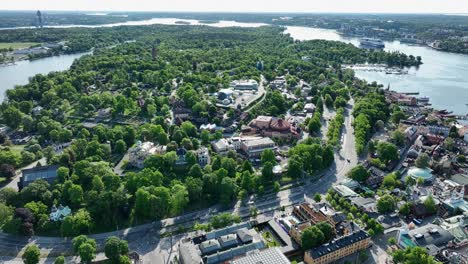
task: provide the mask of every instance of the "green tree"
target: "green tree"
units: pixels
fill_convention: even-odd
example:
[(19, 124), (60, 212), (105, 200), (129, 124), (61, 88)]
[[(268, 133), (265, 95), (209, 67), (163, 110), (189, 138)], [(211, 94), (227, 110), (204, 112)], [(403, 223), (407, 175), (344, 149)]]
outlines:
[(276, 164), (275, 155), (272, 149), (267, 149), (263, 151), (261, 155), (261, 159), (262, 165), (264, 165), (269, 162), (273, 164), (273, 165)]
[(118, 237), (113, 236), (106, 239), (105, 245), (104, 249), (105, 255), (111, 262), (111, 263), (115, 263), (118, 264), (121, 257), (127, 254), (129, 250), (128, 249), (128, 245), (127, 241), (119, 239)]
[(302, 247), (305, 251), (306, 250), (322, 245), (325, 240), (325, 237), (323, 233), (319, 228), (315, 226), (311, 226), (304, 229), (301, 235), (301, 239)]
[(410, 264), (411, 263), (432, 264), (439, 264), (440, 262), (435, 261), (433, 257), (427, 254), (426, 250), (424, 248), (418, 247), (408, 247), (405, 249), (399, 249), (392, 252), (393, 261), (398, 264), (399, 263), (406, 263)]
[(21, 123), (22, 117), (22, 113), (15, 107), (11, 105), (4, 109), (3, 112), (3, 120), (7, 126), (8, 126), (13, 129), (17, 129)]
[(54, 262), (54, 264), (65, 264), (65, 258), (64, 256), (60, 256), (56, 258)]
[(124, 140), (121, 139), (119, 140), (115, 143), (114, 151), (119, 154), (122, 154), (126, 152), (127, 148), (127, 146)]
[(431, 196), (433, 195), (429, 195), (424, 202), (424, 204), (426, 208), (429, 213), (433, 214), (437, 212), (437, 206), (433, 197)]
[(326, 222), (320, 222), (315, 226), (323, 233), (324, 237), (324, 242), (328, 242), (329, 241), (333, 238), (334, 234), (334, 231), (332, 226)]
[(379, 142), (377, 146), (377, 153), (378, 155), (380, 160), (385, 163), (392, 161), (398, 160), (399, 156), (398, 151), (398, 149), (394, 144), (386, 142)]
[(405, 140), (405, 136), (401, 131), (397, 130), (396, 130), (392, 133), (391, 137), (393, 142), (398, 146), (404, 146)]
[(396, 202), (394, 198), (391, 196), (387, 194), (383, 196), (377, 201), (377, 208), (380, 213), (387, 213), (392, 212), (394, 211), (396, 206)]
[(25, 264), (35, 264), (39, 263), (40, 257), (40, 252), (39, 248), (35, 245), (31, 245), (29, 246), (28, 246), (23, 254), (22, 258)]
[(409, 215), (411, 211), (412, 205), (410, 202), (407, 202), (403, 204), (399, 209), (399, 213), (402, 215), (407, 216)]
[(175, 214), (179, 214), (185, 207), (188, 204), (189, 200), (187, 188), (183, 185), (179, 184), (175, 184), (171, 189), (172, 199), (172, 210)]
[(366, 169), (361, 165), (359, 165), (350, 170), (349, 174), (348, 172), (348, 177), (356, 181), (361, 182), (365, 182), (370, 175), (370, 174), (367, 169)]
[(318, 193), (317, 192), (314, 196), (314, 201), (318, 203), (320, 202), (322, 198), (320, 194)]
[(84, 235), (82, 235), (75, 237), (72, 241), (74, 254), (80, 257), (82, 263), (91, 263), (91, 261), (95, 258), (97, 246), (95, 240), (91, 239)]
[(415, 165), (419, 168), (425, 168), (429, 167), (430, 158), (428, 154), (424, 153), (421, 153), (415, 161)]
[(293, 178), (300, 178), (303, 174), (303, 165), (302, 160), (298, 155), (294, 155), (288, 159), (288, 176), (292, 177)]

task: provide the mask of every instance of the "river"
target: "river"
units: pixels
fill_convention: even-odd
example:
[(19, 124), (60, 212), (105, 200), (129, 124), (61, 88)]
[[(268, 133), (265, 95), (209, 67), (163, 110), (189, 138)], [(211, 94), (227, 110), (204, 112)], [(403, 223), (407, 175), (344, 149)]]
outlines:
[[(421, 56), (424, 64), (418, 67), (411, 67), (407, 75), (393, 75), (382, 72), (374, 72), (356, 71), (356, 76), (370, 82), (375, 81), (386, 86), (390, 85), (391, 89), (402, 92), (419, 92), (421, 96), (428, 96), (434, 108), (439, 109), (446, 109), (458, 114), (466, 114), (468, 101), (468, 56), (464, 55), (438, 51), (425, 46), (401, 44), (397, 41), (385, 42), (387, 51), (399, 51), (416, 56)], [(11, 89), (16, 85), (27, 84), (29, 77), (39, 73), (47, 73), (51, 71), (67, 70), (75, 59), (83, 54), (75, 54), (41, 59), (33, 61), (22, 61), (13, 66), (0, 66), (0, 101), (3, 100), (5, 89)], [(89, 26), (85, 25), (70, 25), (54, 26), (59, 28), (76, 27), (87, 27), (91, 28), (102, 27), (148, 25), (159, 24), (172, 25), (181, 23), (193, 25), (204, 25), (216, 27), (257, 27), (267, 25), (260, 23), (246, 23), (231, 21), (222, 21), (207, 24), (194, 20), (171, 18), (157, 18), (141, 21), (132, 21), (121, 23)], [(339, 35), (335, 30), (304, 27), (288, 26), (285, 32), (291, 35), (294, 39), (301, 40), (324, 39), (351, 43), (357, 46), (359, 42), (359, 38), (350, 38)]]

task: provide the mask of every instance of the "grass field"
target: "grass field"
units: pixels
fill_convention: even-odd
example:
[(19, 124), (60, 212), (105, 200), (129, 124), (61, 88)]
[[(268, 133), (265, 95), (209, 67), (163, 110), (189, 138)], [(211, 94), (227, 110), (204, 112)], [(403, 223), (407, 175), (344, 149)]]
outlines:
[(26, 48), (39, 44), (40, 43), (26, 42), (8, 43), (4, 43), (0, 42), (0, 49), (7, 49), (11, 47), (11, 48), (15, 49), (19, 49)]

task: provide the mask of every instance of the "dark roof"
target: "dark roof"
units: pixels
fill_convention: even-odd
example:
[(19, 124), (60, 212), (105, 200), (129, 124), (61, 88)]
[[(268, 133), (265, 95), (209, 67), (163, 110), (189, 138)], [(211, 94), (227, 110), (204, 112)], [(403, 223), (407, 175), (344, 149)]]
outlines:
[(341, 237), (329, 243), (320, 246), (309, 251), (310, 255), (315, 259), (319, 258), (323, 256), (331, 253), (339, 249), (353, 244), (359, 241), (361, 241), (369, 237), (369, 235), (366, 231), (362, 230), (359, 230), (349, 235)]
[(58, 165), (53, 165), (49, 166), (44, 166), (36, 167), (29, 169), (22, 170), (22, 179), (20, 179), (24, 182), (30, 182), (34, 181), (38, 179), (52, 179), (57, 177), (57, 171), (59, 167)]
[(176, 152), (177, 155), (179, 156), (186, 155), (187, 151), (185, 148), (178, 148)]

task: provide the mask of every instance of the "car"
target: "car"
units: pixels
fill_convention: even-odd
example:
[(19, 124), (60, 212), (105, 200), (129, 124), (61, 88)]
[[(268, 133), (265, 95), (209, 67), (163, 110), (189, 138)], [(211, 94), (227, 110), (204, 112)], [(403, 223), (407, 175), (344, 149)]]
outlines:
[(347, 159), (347, 162), (350, 163), (350, 159)]

